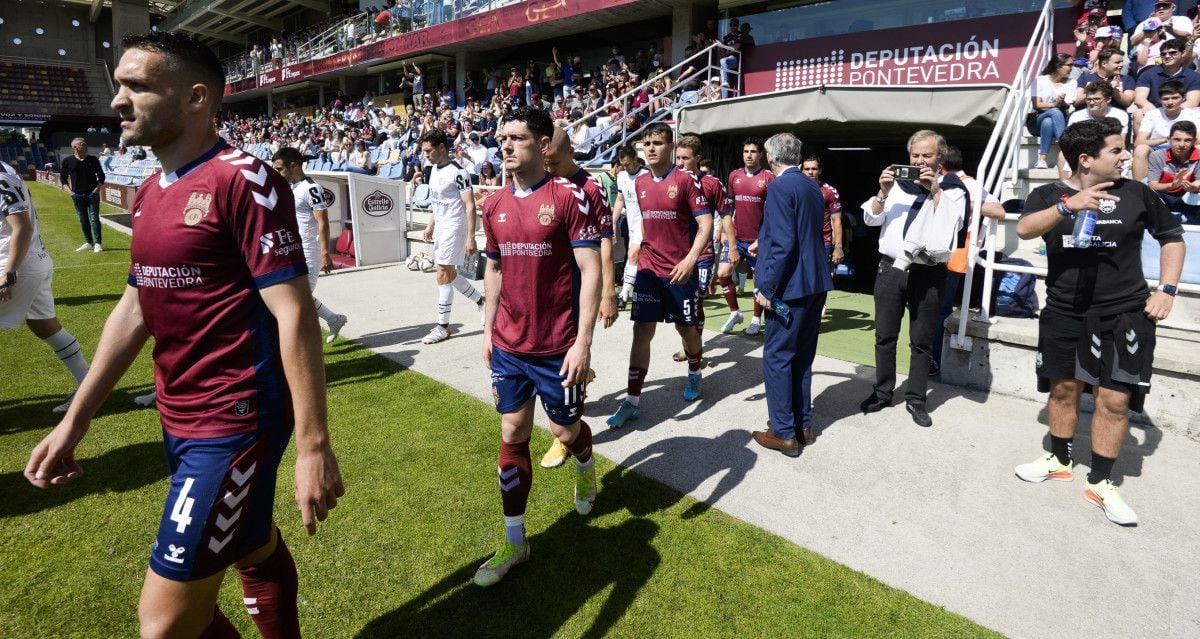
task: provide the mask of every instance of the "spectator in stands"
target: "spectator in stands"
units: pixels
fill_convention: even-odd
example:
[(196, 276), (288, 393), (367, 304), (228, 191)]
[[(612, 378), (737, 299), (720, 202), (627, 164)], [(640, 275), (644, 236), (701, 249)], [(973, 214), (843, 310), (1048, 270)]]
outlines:
[(347, 161), (346, 170), (350, 172), (368, 175), (372, 173), (372, 169), (370, 159), (370, 153), (367, 148), (364, 140), (360, 139), (355, 142), (353, 149), (348, 153), (349, 157)]
[(483, 165), (487, 164), (488, 150), (480, 141), (480, 134), (475, 131), (471, 131), (467, 137), (468, 141), (466, 149), (471, 162), (475, 168), (474, 173), (478, 175)]
[(1102, 81), (1108, 83), (1112, 90), (1112, 104), (1124, 111), (1134, 103), (1135, 83), (1132, 78), (1122, 73), (1122, 69), (1125, 62), (1124, 54), (1118, 49), (1109, 47), (1099, 50), (1096, 54), (1096, 62), (1094, 72), (1085, 73), (1079, 76), (1076, 81), (1078, 87), (1074, 102), (1077, 108), (1084, 106), (1085, 102), (1084, 88), (1093, 81)]
[(479, 185), (493, 187), (500, 186), (500, 178), (497, 174), (494, 166), (490, 161), (485, 161), (479, 165)]
[[(1090, 59), (1098, 46), (1100, 28), (1107, 28), (1107, 21), (1105, 13), (1099, 9), (1092, 9), (1079, 18), (1075, 28), (1074, 35), (1076, 43), (1075, 54), (1076, 59)], [(1111, 39), (1111, 29), (1108, 35)]]
[(1107, 81), (1097, 80), (1086, 85), (1083, 89), (1086, 108), (1075, 111), (1068, 120), (1068, 126), (1077, 122), (1087, 120), (1094, 120), (1109, 117), (1114, 118), (1121, 122), (1123, 131), (1128, 134), (1129, 124), (1129, 115), (1125, 110), (1113, 106), (1113, 87)]
[(102, 148), (100, 152), (99, 157), (112, 157), (113, 153), (112, 149), (106, 144), (102, 144)]
[(1190, 121), (1182, 120), (1174, 123), (1170, 128), (1169, 147), (1152, 153), (1149, 160), (1148, 186), (1155, 191), (1171, 211), (1181, 216), (1181, 221), (1185, 224), (1193, 224), (1200, 223), (1200, 205), (1190, 203), (1186, 200), (1197, 201), (1192, 198), (1184, 198), (1189, 194), (1200, 194), (1200, 180), (1197, 176), (1197, 164), (1200, 160), (1200, 149), (1196, 149), (1197, 125)]
[(273, 69), (282, 66), (283, 56), (283, 45), (279, 42), (278, 38), (273, 37), (270, 46), (270, 51)]
[(1073, 67), (1071, 55), (1065, 54), (1058, 54), (1049, 60), (1038, 77), (1035, 94), (1032, 98), (1033, 106), (1037, 113), (1036, 123), (1039, 134), (1039, 147), (1038, 160), (1034, 168), (1048, 168), (1047, 157), (1051, 143), (1055, 142), (1066, 128), (1066, 115), (1075, 96), (1077, 88), (1074, 81), (1068, 78)]
[(722, 84), (720, 78), (714, 77), (700, 89), (697, 101), (701, 103), (715, 101), (721, 99), (721, 92)]
[(1149, 157), (1152, 151), (1167, 149), (1171, 128), (1177, 120), (1185, 120), (1200, 124), (1200, 110), (1185, 107), (1183, 95), (1184, 87), (1179, 81), (1169, 81), (1160, 86), (1159, 93), (1159, 100), (1162, 106), (1147, 113), (1140, 123), (1136, 134), (1132, 168), (1132, 175), (1135, 180), (1146, 180)]
[(105, 180), (105, 175), (98, 158), (89, 154), (87, 141), (80, 137), (72, 140), (73, 155), (64, 159), (61, 164), (60, 181), (69, 188), (72, 194), (72, 200), (80, 222), (85, 242), (75, 250), (79, 252), (90, 250), (98, 253), (102, 251), (102, 236), (99, 212), (99, 192)]
[(1183, 15), (1175, 15), (1176, 7), (1175, 2), (1167, 1), (1156, 1), (1153, 6), (1152, 13), (1133, 29), (1129, 30), (1130, 36), (1129, 42), (1131, 47), (1139, 47), (1152, 30), (1146, 28), (1155, 23), (1162, 27), (1167, 38), (1188, 38), (1194, 29), (1191, 20)]
[(1134, 55), (1138, 68), (1143, 68), (1162, 64), (1161, 47), (1170, 38), (1168, 33), (1161, 23), (1151, 17), (1142, 28), (1145, 37), (1136, 49)]
[(721, 75), (721, 85), (724, 89), (721, 97), (729, 97), (730, 93), (728, 88), (733, 81), (732, 74), (736, 68), (740, 75), (740, 54), (743, 49), (745, 35), (742, 31), (738, 18), (731, 18), (729, 22), (729, 31), (721, 42), (738, 53), (731, 53), (720, 59)]

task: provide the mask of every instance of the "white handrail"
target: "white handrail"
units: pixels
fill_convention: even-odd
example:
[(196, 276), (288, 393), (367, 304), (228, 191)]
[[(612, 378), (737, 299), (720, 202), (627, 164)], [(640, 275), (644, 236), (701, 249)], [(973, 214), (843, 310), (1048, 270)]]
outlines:
[[(1053, 32), (1054, 25), (1053, 0), (1045, 0), (1010, 89), (997, 117), (995, 125), (975, 174), (983, 187), (992, 193), (1000, 193), (1005, 181), (1016, 177), (1025, 118), (1031, 104), (1030, 97), (1039, 72), (1054, 51)], [(971, 349), (971, 342), (966, 334), (975, 265), (977, 261), (976, 245), (982, 228), (981, 197), (972, 197), (970, 216), (968, 222), (971, 241), (967, 248), (967, 266), (958, 329), (951, 339), (952, 348)], [(988, 223), (985, 245), (985, 267), (983, 304), (977, 319), (988, 322), (991, 302), (990, 290), (995, 266), (994, 247), (997, 225)]]

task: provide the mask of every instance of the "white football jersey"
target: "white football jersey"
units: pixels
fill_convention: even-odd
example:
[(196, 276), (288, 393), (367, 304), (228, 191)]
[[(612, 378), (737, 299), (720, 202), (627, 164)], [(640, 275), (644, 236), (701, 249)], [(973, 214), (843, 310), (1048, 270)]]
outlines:
[(295, 201), (295, 210), (306, 262), (311, 263), (319, 258), (319, 251), (320, 247), (317, 222), (314, 215), (314, 211), (327, 209), (324, 199), (324, 188), (311, 178), (307, 177), (302, 180), (295, 182), (291, 186)]
[(26, 215), (32, 226), (32, 235), (26, 255), (22, 263), (16, 266), (17, 270), (42, 270), (49, 268), (52, 264), (41, 239), (35, 210), (29, 191), (22, 178), (13, 168), (4, 162), (0, 162), (0, 270), (7, 264), (8, 252), (14, 229), (8, 222), (9, 215)]
[(640, 209), (636, 189), (634, 185), (638, 177), (650, 170), (643, 165), (641, 169), (632, 175), (622, 169), (618, 174), (616, 182), (618, 190), (622, 195), (624, 202), (624, 210), (623, 214), (634, 220), (640, 219)]
[(428, 182), (431, 190), (431, 203), (436, 225), (464, 225), (466, 220), (466, 207), (460, 194), (471, 191), (471, 174), (454, 160), (442, 166), (430, 166), (429, 178)]

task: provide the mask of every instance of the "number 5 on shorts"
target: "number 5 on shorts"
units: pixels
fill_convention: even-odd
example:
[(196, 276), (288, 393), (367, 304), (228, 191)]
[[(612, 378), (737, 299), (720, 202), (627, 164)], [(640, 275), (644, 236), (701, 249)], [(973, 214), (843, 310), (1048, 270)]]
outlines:
[(188, 497), (189, 492), (194, 482), (194, 478), (187, 478), (170, 514), (170, 520), (177, 523), (176, 530), (177, 533), (183, 533), (192, 520), (190, 513), (194, 505), (195, 499)]

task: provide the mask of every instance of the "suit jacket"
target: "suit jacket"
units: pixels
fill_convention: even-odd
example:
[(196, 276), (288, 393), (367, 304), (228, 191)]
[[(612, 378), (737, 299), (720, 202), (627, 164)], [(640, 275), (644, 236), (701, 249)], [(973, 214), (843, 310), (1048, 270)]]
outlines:
[(801, 173), (796, 167), (789, 167), (769, 184), (764, 209), (764, 216), (758, 237), (758, 253), (755, 277), (757, 288), (768, 299), (792, 300), (831, 290), (833, 286), (824, 246), (823, 229), (824, 200), (819, 184)]

